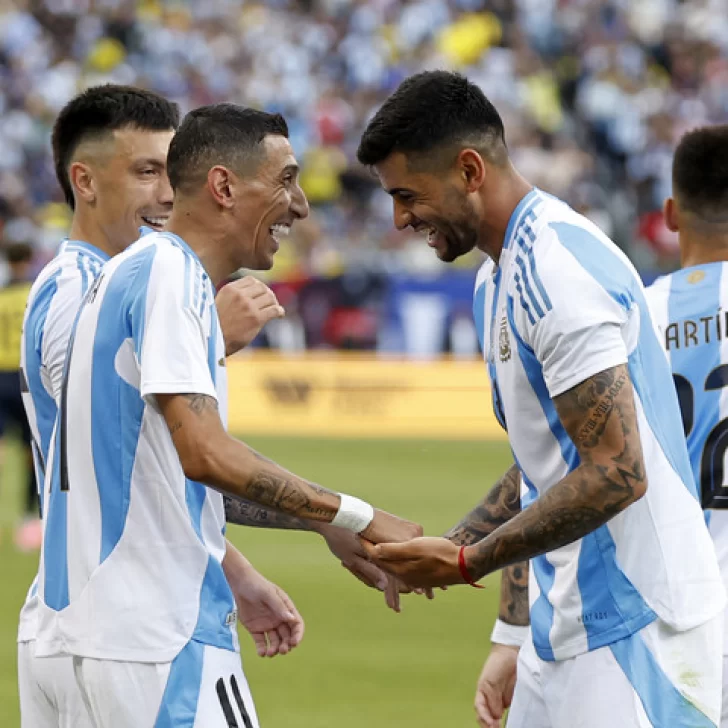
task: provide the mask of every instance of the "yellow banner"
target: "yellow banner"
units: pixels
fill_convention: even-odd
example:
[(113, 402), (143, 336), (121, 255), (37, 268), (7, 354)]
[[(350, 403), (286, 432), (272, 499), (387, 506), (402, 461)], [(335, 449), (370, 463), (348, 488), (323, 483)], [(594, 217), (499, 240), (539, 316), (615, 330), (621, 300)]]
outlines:
[(353, 354), (308, 353), (286, 357), (268, 353), (254, 352), (228, 360), (229, 394), (229, 427), (232, 432), (246, 434), (342, 437), (485, 439), (504, 439), (505, 435), (493, 415), (487, 374), (483, 360), (467, 361), (446, 359), (420, 362)]

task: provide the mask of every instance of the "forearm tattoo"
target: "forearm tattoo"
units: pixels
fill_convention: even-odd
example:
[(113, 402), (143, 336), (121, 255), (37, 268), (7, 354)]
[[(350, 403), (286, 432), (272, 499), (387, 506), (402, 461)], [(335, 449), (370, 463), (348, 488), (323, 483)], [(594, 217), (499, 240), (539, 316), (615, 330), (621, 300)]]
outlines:
[(620, 365), (592, 377), (554, 400), (561, 421), (577, 449), (581, 460), (579, 466), (521, 513), (480, 543), (472, 560), (473, 571), (480, 576), (508, 565), (564, 546), (594, 531), (624, 509), (643, 494), (647, 485), (632, 388), (626, 365)]
[(484, 501), (473, 509), (463, 520), (446, 533), (444, 537), (459, 545), (471, 545), (483, 539), (514, 516), (520, 511), (520, 472), (514, 464), (489, 491)]
[(249, 501), (227, 495), (223, 495), (227, 523), (252, 527), (295, 530), (311, 530), (310, 523), (302, 519), (260, 506)]
[(529, 570), (529, 561), (524, 561), (505, 567), (502, 571), (499, 616), (500, 620), (509, 624), (520, 626), (529, 626), (529, 613), (528, 584)]

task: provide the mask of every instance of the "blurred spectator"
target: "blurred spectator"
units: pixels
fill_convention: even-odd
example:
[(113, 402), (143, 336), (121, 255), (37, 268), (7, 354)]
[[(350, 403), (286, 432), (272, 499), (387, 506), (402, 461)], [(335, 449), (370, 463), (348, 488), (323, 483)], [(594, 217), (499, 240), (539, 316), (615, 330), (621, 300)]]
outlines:
[[(502, 112), (515, 162), (544, 189), (565, 198), (603, 228), (645, 269), (675, 266), (676, 250), (660, 226), (659, 206), (670, 190), (670, 158), (678, 137), (691, 126), (728, 120), (728, 0), (266, 0), (0, 0), (0, 228), (7, 240), (33, 239), (42, 258), (50, 256), (68, 221), (50, 160), (49, 133), (55, 114), (72, 95), (87, 85), (110, 81), (140, 84), (180, 102), (183, 110), (227, 99), (286, 114), (293, 144), (304, 165), (302, 181), (314, 209), (309, 225), (295, 233), (269, 278), (275, 281), (299, 280), (308, 276), (330, 277), (352, 268), (370, 273), (436, 273), (443, 270), (418, 237), (392, 233), (389, 203), (369, 174), (353, 160), (360, 131), (383, 98), (409, 73), (436, 66), (455, 67), (477, 80)], [(366, 329), (365, 317), (354, 322), (343, 317), (331, 335), (353, 342), (340, 328)], [(476, 267), (482, 258), (473, 254), (462, 265)]]

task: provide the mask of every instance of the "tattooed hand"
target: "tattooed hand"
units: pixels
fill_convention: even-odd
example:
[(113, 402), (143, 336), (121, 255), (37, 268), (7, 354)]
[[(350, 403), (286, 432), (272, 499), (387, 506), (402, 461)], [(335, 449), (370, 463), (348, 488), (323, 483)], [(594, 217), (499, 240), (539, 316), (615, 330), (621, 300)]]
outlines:
[(556, 549), (579, 539), (595, 530), (640, 498), (646, 491), (647, 483), (631, 383), (626, 365), (619, 365), (594, 376), (554, 399), (559, 418), (574, 444), (580, 457), (580, 465), (526, 509), (478, 543), (465, 549), (465, 560), (470, 573), (478, 578), (502, 567)]

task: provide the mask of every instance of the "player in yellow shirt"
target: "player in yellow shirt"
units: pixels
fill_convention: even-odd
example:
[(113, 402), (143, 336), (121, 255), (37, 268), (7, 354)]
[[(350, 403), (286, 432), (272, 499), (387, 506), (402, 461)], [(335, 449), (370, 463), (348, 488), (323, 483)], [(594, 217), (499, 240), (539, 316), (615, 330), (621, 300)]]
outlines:
[(18, 547), (24, 550), (36, 549), (40, 546), (41, 528), (38, 509), (37, 490), (33, 473), (31, 450), (31, 436), (21, 397), (20, 352), (22, 327), (25, 308), (31, 285), (31, 271), (33, 255), (32, 247), (25, 243), (13, 243), (5, 247), (5, 254), (10, 270), (10, 279), (6, 286), (0, 289), (0, 439), (4, 438), (7, 426), (13, 424), (17, 425), (27, 457), (27, 480), (23, 522), (17, 530), (15, 540)]

